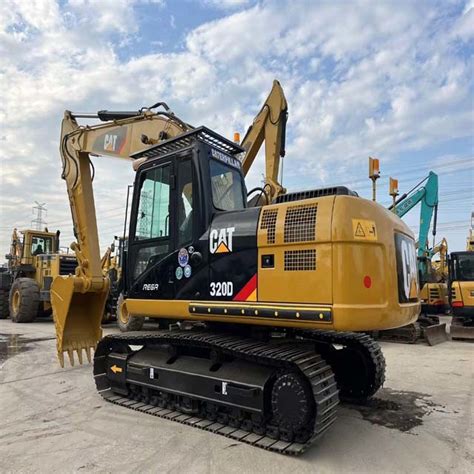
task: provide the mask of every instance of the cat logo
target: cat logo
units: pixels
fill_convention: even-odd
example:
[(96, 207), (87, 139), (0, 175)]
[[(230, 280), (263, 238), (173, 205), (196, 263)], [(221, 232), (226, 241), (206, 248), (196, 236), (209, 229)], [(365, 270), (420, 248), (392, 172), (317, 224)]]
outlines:
[(92, 149), (99, 154), (104, 151), (108, 153), (115, 154), (119, 154), (123, 152), (125, 148), (127, 141), (127, 129), (124, 127), (115, 127), (112, 131), (99, 135), (95, 140)]
[(211, 230), (209, 237), (209, 242), (210, 250), (211, 254), (223, 253), (227, 253), (232, 252), (232, 237), (236, 227), (229, 227), (227, 228), (218, 230), (216, 229)]
[(414, 240), (400, 233), (396, 233), (395, 236), (396, 252), (397, 264), (399, 299), (400, 303), (406, 303), (416, 301), (418, 300), (419, 287), (418, 278), (418, 272), (417, 259)]
[(104, 150), (107, 151), (116, 151), (116, 148), (118, 136), (117, 135), (105, 134), (104, 139)]

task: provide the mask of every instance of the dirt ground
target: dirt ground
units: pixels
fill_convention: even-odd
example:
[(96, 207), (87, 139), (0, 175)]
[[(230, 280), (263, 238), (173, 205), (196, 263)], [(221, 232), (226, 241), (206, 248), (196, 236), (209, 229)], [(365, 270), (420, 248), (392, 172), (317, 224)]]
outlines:
[(210, 473), (349, 472), (367, 473), (376, 472), (431, 473), (474, 472), (473, 388), (474, 342), (451, 341), (432, 347), (422, 344), (413, 345), (382, 343), (387, 363), (387, 378), (384, 386), (368, 406), (360, 407), (344, 405), (340, 407), (338, 420), (320, 441), (301, 456), (296, 458), (275, 454), (210, 433), (107, 403), (96, 393), (90, 365), (61, 369), (57, 362), (55, 352), (54, 325), (50, 320), (20, 325), (3, 319), (0, 323), (0, 472), (135, 472)]

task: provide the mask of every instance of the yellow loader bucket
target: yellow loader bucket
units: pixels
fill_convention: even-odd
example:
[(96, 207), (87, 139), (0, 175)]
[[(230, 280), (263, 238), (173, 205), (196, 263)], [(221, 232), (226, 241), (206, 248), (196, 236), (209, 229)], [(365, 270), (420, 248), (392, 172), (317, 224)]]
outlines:
[(101, 322), (108, 294), (108, 281), (100, 291), (81, 292), (83, 285), (83, 279), (76, 276), (56, 277), (51, 285), (51, 301), (56, 332), (57, 346), (57, 354), (61, 367), (64, 367), (64, 351), (68, 354), (71, 365), (74, 365), (74, 351), (76, 351), (79, 363), (83, 364), (82, 350), (85, 350), (88, 361), (91, 362), (91, 349), (95, 350), (98, 342), (102, 336)]

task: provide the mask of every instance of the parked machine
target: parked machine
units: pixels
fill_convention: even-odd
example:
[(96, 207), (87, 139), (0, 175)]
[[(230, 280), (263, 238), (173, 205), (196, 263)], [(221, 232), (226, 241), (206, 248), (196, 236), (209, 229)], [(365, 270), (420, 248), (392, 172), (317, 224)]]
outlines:
[[(88, 116), (65, 112), (61, 135), (61, 156), (77, 239), (73, 245), (79, 264), (75, 275), (55, 278), (51, 289), (59, 360), (63, 366), (65, 351), (73, 364), (75, 352), (81, 364), (84, 350), (89, 360), (95, 348), (94, 373), (97, 389), (106, 401), (198, 427), (280, 453), (300, 454), (333, 424), (339, 399), (363, 401), (374, 394), (383, 383), (385, 362), (379, 345), (365, 334), (354, 332), (398, 327), (415, 321), (420, 309), (415, 243), (411, 231), (401, 219), (378, 204), (361, 198), (344, 186), (287, 193), (278, 182), (275, 160), (282, 155), (287, 110), (282, 89), (277, 81), (247, 137), (262, 137), (266, 147), (267, 176), (263, 187), (247, 192), (244, 179), (255, 141), (248, 139), (243, 148), (204, 126), (194, 128), (177, 118), (164, 103), (135, 112), (104, 112)], [(187, 322), (191, 329), (128, 332), (102, 337), (100, 323), (110, 284), (101, 269), (89, 154), (131, 158), (136, 174), (125, 260), (122, 266), (123, 297), (118, 310), (125, 322), (145, 317)], [(247, 196), (258, 192), (268, 201), (252, 207), (247, 204)], [(78, 126), (77, 117), (105, 120), (102, 125)]]
[(452, 339), (474, 339), (474, 212), (471, 219), (471, 227), (467, 241), (467, 250), (464, 252), (451, 252), (449, 260), (449, 299), (451, 311), (453, 316), (450, 331)]
[[(117, 308), (122, 289), (122, 263), (124, 260), (124, 255), (127, 239), (124, 237), (114, 236), (114, 240), (108, 248), (102, 257), (101, 262), (103, 273), (104, 276), (109, 278), (110, 284), (109, 294), (106, 302), (104, 314), (102, 321), (104, 323), (118, 320), (117, 319)], [(123, 330), (129, 330), (129, 328), (123, 328)]]
[(76, 256), (59, 253), (59, 232), (53, 233), (47, 231), (31, 230), (25, 230), (20, 233), (14, 228), (12, 235), (10, 253), (6, 256), (8, 263), (7, 269), (0, 273), (0, 317), (4, 318), (11, 317), (12, 322), (25, 323), (34, 321), (37, 316), (46, 316), (51, 314), (50, 289), (53, 279), (59, 275), (73, 274), (77, 265)]
[(117, 304), (119, 293), (120, 278), (121, 276), (120, 256), (121, 248), (123, 247), (121, 238), (115, 236), (113, 241), (107, 249), (101, 259), (101, 263), (103, 275), (109, 278), (110, 284), (109, 294), (106, 303), (102, 323), (112, 322), (116, 320)]
[[(436, 280), (440, 282), (448, 282), (448, 243), (445, 237), (442, 240), (431, 249), (431, 265), (432, 269), (436, 276)], [(445, 307), (447, 308), (449, 307), (449, 303), (446, 292)], [(438, 256), (437, 260), (434, 256)]]
[(432, 259), (435, 254), (445, 251), (443, 242), (438, 246), (430, 248), (428, 240), (430, 227), (433, 219), (432, 233), (434, 241), (436, 234), (436, 228), (438, 201), (438, 175), (432, 171), (424, 179), (408, 192), (404, 194), (388, 208), (401, 218), (420, 203), (420, 218), (417, 257), (420, 286), (421, 312), (416, 322), (409, 325), (380, 333), (381, 339), (402, 342), (415, 343), (418, 339), (423, 338), (431, 345), (447, 341), (446, 324), (441, 324), (437, 314), (444, 314), (447, 308), (447, 283), (435, 269), (432, 264)]

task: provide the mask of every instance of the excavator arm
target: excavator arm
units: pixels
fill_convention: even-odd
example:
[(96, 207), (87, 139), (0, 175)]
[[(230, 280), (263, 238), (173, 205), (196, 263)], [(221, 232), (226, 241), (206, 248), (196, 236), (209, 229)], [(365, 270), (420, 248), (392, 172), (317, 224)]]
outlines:
[(431, 256), (432, 258), (439, 253), (439, 262), (432, 262), (432, 265), (439, 277), (440, 281), (447, 281), (448, 275), (448, 264), (447, 260), (448, 250), (448, 244), (446, 238), (444, 238), (435, 246), (434, 246), (431, 252)]
[[(60, 148), (62, 163), (62, 177), (66, 183), (74, 228), (74, 234), (77, 240), (70, 246), (75, 252), (78, 264), (74, 275), (55, 277), (51, 289), (51, 298), (57, 336), (57, 351), (60, 364), (64, 366), (64, 352), (68, 353), (71, 364), (74, 364), (74, 350), (82, 364), (82, 349), (84, 349), (89, 360), (93, 349), (102, 336), (100, 325), (109, 288), (109, 282), (102, 269), (92, 183), (93, 177), (90, 155), (103, 155), (126, 159), (132, 154), (158, 142), (178, 135), (192, 128), (168, 111), (162, 112), (153, 112), (150, 108), (137, 112), (112, 112), (102, 111), (97, 114), (76, 114), (66, 111), (62, 122)], [(79, 126), (76, 117), (109, 120), (105, 123), (91, 126)]]
[[(438, 202), (438, 175), (430, 171), (429, 175), (418, 184), (418, 188), (402, 195), (395, 204), (395, 213), (401, 218), (414, 208), (417, 204), (421, 203), (420, 214), (420, 220), (418, 244), (418, 257), (426, 257), (429, 252), (428, 240), (428, 236), (432, 218), (434, 213), (435, 221), (433, 228), (433, 237), (436, 233), (436, 218)], [(393, 209), (392, 205), (389, 209)]]
[(286, 99), (282, 88), (279, 82), (274, 80), (272, 89), (260, 111), (255, 118), (242, 141), (241, 145), (246, 151), (244, 159), (242, 161), (242, 169), (245, 177), (251, 167), (262, 144), (265, 140), (265, 179), (264, 188), (270, 202), (279, 195), (287, 192), (278, 181), (278, 176), (280, 164), (280, 158), (285, 156), (285, 147), (286, 125), (288, 114), (288, 108)]

